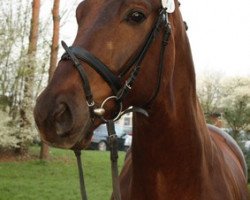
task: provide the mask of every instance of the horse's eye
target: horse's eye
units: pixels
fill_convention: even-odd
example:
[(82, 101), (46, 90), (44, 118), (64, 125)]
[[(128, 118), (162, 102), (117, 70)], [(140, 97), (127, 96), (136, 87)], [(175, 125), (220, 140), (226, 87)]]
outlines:
[(134, 11), (130, 12), (126, 18), (126, 22), (127, 21), (134, 24), (139, 24), (143, 22), (146, 18), (146, 17), (142, 12), (138, 11)]

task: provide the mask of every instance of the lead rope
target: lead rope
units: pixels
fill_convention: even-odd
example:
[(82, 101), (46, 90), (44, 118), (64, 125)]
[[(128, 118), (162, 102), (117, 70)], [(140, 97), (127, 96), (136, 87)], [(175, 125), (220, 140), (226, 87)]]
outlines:
[[(114, 200), (121, 200), (120, 187), (118, 175), (119, 175), (118, 166), (118, 149), (117, 136), (115, 130), (114, 121), (112, 120), (110, 120), (106, 122), (107, 129), (109, 137), (110, 153), (111, 166), (112, 178), (113, 192)], [(84, 178), (82, 163), (81, 158), (81, 150), (75, 150), (74, 152), (77, 159), (77, 161), (79, 176), (80, 188), (82, 200), (88, 200), (87, 195)]]
[(113, 120), (109, 120), (106, 124), (109, 137), (110, 151), (111, 169), (112, 174), (112, 178), (113, 194), (114, 200), (121, 200), (120, 186), (119, 182), (118, 161), (118, 151), (117, 136), (115, 130), (114, 122)]
[[(122, 112), (116, 120), (107, 120), (106, 123), (109, 138), (110, 154), (111, 166), (112, 180), (113, 194), (114, 200), (121, 200), (120, 186), (119, 181), (118, 158), (118, 148), (117, 137), (115, 129), (115, 121), (120, 119), (121, 116), (127, 113), (134, 112), (139, 113), (147, 117), (149, 116), (146, 110), (136, 107), (132, 107), (134, 108), (129, 108)], [(81, 150), (75, 150), (74, 152), (77, 159), (77, 163), (78, 167), (79, 175), (80, 188), (82, 200), (88, 200), (85, 186), (83, 170), (81, 158)]]
[(81, 159), (81, 150), (74, 150), (75, 155), (77, 159), (77, 163), (79, 175), (79, 178), (80, 188), (82, 200), (88, 200), (87, 195), (85, 184), (83, 172), (82, 162)]

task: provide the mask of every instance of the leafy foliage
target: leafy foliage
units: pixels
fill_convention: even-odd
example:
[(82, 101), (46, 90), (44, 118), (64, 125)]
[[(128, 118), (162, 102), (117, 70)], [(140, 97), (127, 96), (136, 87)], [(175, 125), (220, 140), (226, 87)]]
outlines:
[(209, 116), (216, 114), (222, 115), (225, 122), (225, 126), (232, 129), (235, 134), (242, 130), (247, 128), (250, 124), (249, 108), (250, 100), (249, 96), (250, 92), (250, 78), (238, 77), (223, 78), (219, 73), (213, 72), (208, 72), (198, 80), (197, 92), (208, 123), (212, 123), (209, 120)]
[(205, 114), (208, 115), (212, 114), (213, 113), (218, 112), (221, 99), (224, 94), (223, 90), (222, 77), (219, 73), (211, 72), (207, 72), (207, 73), (202, 76), (202, 77), (198, 79), (197, 84), (197, 91), (200, 101), (202, 107)]
[[(49, 33), (46, 31), (46, 26), (42, 24), (44, 29), (40, 30), (38, 47), (36, 56), (28, 56), (28, 51), (29, 41), (32, 0), (21, 0), (17, 2), (13, 1), (6, 1), (0, 0), (0, 6), (1, 10), (0, 15), (0, 45), (4, 47), (0, 53), (0, 110), (2, 110), (1, 115), (5, 116), (0, 129), (1, 138), (0, 139), (0, 148), (5, 148), (10, 149), (15, 148), (25, 150), (36, 133), (33, 122), (30, 122), (31, 126), (25, 130), (23, 129), (25, 119), (21, 116), (29, 117), (29, 119), (33, 119), (33, 107), (35, 99), (43, 83), (47, 82), (46, 69), (48, 65), (49, 50), (50, 46), (46, 38), (43, 33)], [(27, 85), (27, 79), (35, 75), (33, 85)], [(29, 101), (25, 99), (27, 88), (31, 88), (28, 95)], [(31, 63), (35, 63), (35, 70), (31, 71), (30, 66)], [(24, 111), (24, 102), (27, 105)]]
[(17, 150), (24, 151), (27, 147), (33, 140), (35, 136), (34, 131), (24, 134), (20, 134), (20, 127), (19, 127), (15, 124), (18, 124), (12, 120), (8, 115), (7, 113), (0, 110), (0, 118), (2, 119), (0, 122), (0, 151), (5, 152), (3, 151), (10, 150)]
[(232, 99), (231, 103), (227, 104), (224, 109), (224, 117), (227, 122), (228, 125), (232, 130), (233, 137), (237, 140), (238, 138), (238, 134), (247, 127), (250, 123), (250, 107), (249, 103), (250, 101), (250, 97), (246, 95), (242, 96), (235, 97), (235, 99)]

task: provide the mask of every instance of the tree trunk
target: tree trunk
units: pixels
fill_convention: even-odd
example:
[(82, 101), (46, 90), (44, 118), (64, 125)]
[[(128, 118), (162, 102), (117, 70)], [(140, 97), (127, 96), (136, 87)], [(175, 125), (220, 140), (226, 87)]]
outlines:
[(30, 137), (28, 135), (32, 134), (33, 112), (33, 97), (34, 79), (36, 60), (37, 45), (38, 41), (39, 27), (40, 2), (40, 1), (41, 0), (33, 0), (32, 5), (32, 14), (30, 30), (29, 43), (27, 58), (28, 58), (26, 65), (25, 71), (24, 86), (24, 95), (20, 110), (20, 135), (23, 139), (24, 146), (21, 145), (21, 148), (27, 148), (27, 143)]
[(60, 4), (60, 0), (54, 0), (54, 4), (52, 12), (53, 16), (53, 35), (52, 39), (51, 54), (50, 60), (49, 77), (49, 82), (52, 77), (54, 72), (57, 65), (57, 61), (59, 44), (59, 40), (60, 24), (60, 17), (59, 12)]
[[(53, 16), (53, 33), (51, 49), (50, 63), (49, 74), (49, 81), (50, 81), (52, 77), (54, 72), (57, 65), (58, 49), (59, 41), (60, 23), (60, 17), (59, 12), (60, 4), (60, 0), (54, 0), (54, 4), (52, 12)], [(40, 159), (47, 159), (49, 156), (49, 147), (47, 144), (43, 143), (42, 144), (40, 152)]]

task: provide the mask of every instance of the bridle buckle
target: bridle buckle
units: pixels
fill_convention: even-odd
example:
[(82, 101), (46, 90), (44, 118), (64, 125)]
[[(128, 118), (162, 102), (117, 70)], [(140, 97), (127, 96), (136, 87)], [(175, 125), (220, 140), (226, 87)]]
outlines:
[(127, 87), (130, 91), (132, 88), (132, 87), (127, 80), (125, 84), (126, 85), (126, 89)]
[(87, 106), (90, 107), (94, 107), (95, 106), (95, 102), (93, 101), (89, 103), (87, 100)]

